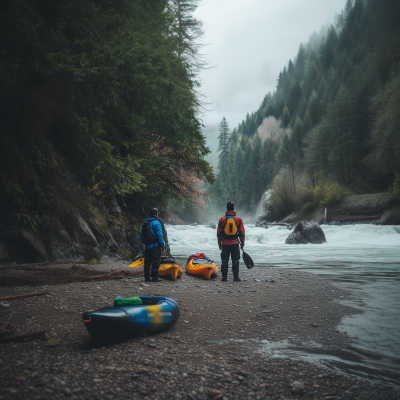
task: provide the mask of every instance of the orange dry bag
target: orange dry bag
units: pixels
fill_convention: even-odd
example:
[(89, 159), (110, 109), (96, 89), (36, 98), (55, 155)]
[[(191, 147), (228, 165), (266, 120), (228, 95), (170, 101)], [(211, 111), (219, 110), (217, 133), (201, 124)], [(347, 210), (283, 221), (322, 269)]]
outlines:
[(231, 216), (226, 216), (226, 222), (223, 234), (224, 238), (231, 239), (236, 238), (239, 236), (239, 232), (235, 222), (235, 217)]

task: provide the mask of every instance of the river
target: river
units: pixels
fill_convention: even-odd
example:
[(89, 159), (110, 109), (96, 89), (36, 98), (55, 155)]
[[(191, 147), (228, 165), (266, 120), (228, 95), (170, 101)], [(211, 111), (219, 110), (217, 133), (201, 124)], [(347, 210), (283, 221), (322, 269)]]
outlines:
[[(370, 224), (355, 225), (336, 226), (322, 225), (328, 243), (320, 245), (285, 245), (285, 240), (290, 232), (286, 227), (257, 228), (253, 225), (246, 225), (246, 240), (245, 251), (251, 255), (256, 266), (287, 268), (306, 271), (313, 274), (328, 275), (331, 282), (347, 289), (353, 294), (352, 299), (345, 303), (363, 312), (344, 318), (338, 329), (347, 333), (354, 340), (351, 347), (334, 351), (326, 351), (316, 344), (314, 348), (296, 347), (287, 343), (275, 343), (270, 345), (269, 354), (278, 357), (301, 358), (347, 374), (360, 376), (371, 380), (400, 386), (400, 226), (378, 226)], [(205, 226), (167, 225), (167, 231), (172, 255), (185, 258), (194, 253), (203, 252), (218, 263), (220, 259), (215, 230)]]

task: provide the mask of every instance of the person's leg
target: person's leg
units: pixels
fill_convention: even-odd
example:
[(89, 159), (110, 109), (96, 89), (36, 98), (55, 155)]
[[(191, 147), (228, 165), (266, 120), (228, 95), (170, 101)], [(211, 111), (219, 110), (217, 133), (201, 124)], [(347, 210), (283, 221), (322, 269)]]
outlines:
[(147, 249), (146, 248), (144, 258), (145, 256), (144, 267), (144, 274), (145, 280), (146, 282), (151, 281), (150, 276), (150, 267), (152, 263), (153, 258), (153, 254), (152, 249)]
[(153, 261), (151, 273), (153, 283), (154, 282), (160, 282), (162, 281), (158, 279), (158, 272), (160, 264), (161, 254), (161, 247), (159, 246), (153, 248)]
[(239, 277), (239, 269), (240, 251), (239, 244), (235, 244), (230, 246), (231, 255), (232, 259), (232, 270), (234, 277), (234, 281), (239, 281), (240, 283), (241, 279)]
[(222, 281), (227, 281), (228, 269), (229, 256), (230, 256), (229, 246), (227, 245), (222, 245), (221, 258), (222, 262), (221, 265)]

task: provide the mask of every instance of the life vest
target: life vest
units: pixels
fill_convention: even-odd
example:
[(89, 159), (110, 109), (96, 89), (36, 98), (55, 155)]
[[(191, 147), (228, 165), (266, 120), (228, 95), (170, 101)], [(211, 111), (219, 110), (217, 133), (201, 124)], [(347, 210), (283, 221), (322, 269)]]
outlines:
[(223, 237), (226, 239), (231, 239), (238, 238), (239, 236), (239, 231), (236, 225), (235, 218), (234, 216), (230, 216), (226, 215), (226, 221), (225, 226), (223, 232)]

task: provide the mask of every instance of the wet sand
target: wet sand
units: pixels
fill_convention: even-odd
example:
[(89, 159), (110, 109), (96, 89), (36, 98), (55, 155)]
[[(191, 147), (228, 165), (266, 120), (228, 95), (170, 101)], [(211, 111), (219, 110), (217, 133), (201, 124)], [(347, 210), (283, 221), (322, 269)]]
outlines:
[[(316, 342), (328, 349), (344, 348), (350, 344), (350, 338), (335, 330), (343, 316), (355, 313), (355, 309), (339, 304), (351, 294), (331, 284), (328, 279), (305, 273), (274, 268), (254, 268), (250, 270), (241, 267), (242, 283), (232, 282), (231, 272), (227, 282), (221, 282), (220, 277), (207, 281), (184, 274), (176, 282), (166, 281), (144, 284), (143, 278), (32, 287), (1, 288), (2, 296), (38, 291), (51, 291), (50, 295), (10, 301), (9, 308), (0, 307), (0, 328), (4, 326), (10, 313), (15, 312), (11, 320), (17, 334), (50, 327), (49, 338), (60, 337), (60, 344), (55, 347), (45, 346), (50, 339), (0, 344), (0, 399), (35, 399), (68, 397), (72, 399), (207, 399), (211, 395), (218, 399), (353, 399), (399, 399), (400, 395), (398, 389), (335, 373), (325, 368), (297, 360), (272, 358), (262, 352), (263, 341), (274, 342), (285, 340), (295, 344)], [(120, 342), (95, 347), (81, 321), (82, 312), (112, 305), (115, 296), (129, 297), (147, 294), (161, 294), (177, 299), (182, 313), (177, 323), (167, 331), (149, 336), (143, 336)], [(126, 268), (127, 262), (103, 258), (102, 263), (94, 268), (107, 271)], [(295, 381), (299, 382), (297, 392), (291, 390)]]

